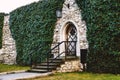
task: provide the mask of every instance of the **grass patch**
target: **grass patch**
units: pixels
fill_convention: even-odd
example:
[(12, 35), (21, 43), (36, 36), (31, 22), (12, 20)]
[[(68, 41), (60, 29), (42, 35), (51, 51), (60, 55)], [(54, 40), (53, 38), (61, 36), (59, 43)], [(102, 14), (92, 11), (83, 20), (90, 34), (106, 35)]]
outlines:
[(1, 64), (0, 65), (0, 73), (3, 72), (15, 71), (22, 70), (27, 70), (31, 68), (24, 66), (13, 65)]
[(86, 73), (76, 72), (74, 73), (57, 73), (57, 74), (45, 77), (42, 77), (34, 79), (26, 79), (29, 80), (120, 80), (120, 75), (108, 74), (100, 74)]

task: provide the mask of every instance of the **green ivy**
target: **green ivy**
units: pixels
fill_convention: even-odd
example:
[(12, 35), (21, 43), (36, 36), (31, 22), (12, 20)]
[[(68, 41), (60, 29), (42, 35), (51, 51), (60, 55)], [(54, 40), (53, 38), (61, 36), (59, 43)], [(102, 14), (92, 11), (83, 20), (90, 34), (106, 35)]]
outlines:
[(2, 31), (4, 20), (4, 16), (5, 14), (4, 13), (0, 13), (0, 48), (2, 48)]
[(30, 64), (30, 59), (29, 55), (32, 54), (32, 57), (33, 61), (39, 61), (40, 57), (43, 57), (45, 59), (44, 55), (46, 54), (47, 50), (51, 49), (50, 48), (50, 45), (47, 44), (51, 44), (53, 36), (54, 27), (57, 20), (56, 14), (56, 10), (59, 8), (62, 8), (62, 3), (63, 5), (64, 0), (44, 0), (36, 3), (32, 3), (32, 4), (21, 7), (15, 10), (10, 13), (10, 26), (12, 34), (12, 35), (16, 41), (17, 53), (17, 63), (20, 64)]
[[(120, 16), (119, 10), (120, 12), (119, 5), (119, 1), (117, 0), (77, 0), (75, 1), (79, 4), (78, 5), (82, 11), (83, 20), (85, 20), (86, 21), (88, 30), (87, 33), (89, 45), (88, 64), (88, 71), (97, 72), (107, 72), (120, 73), (118, 69), (120, 69), (120, 43), (120, 21), (119, 14)], [(12, 34), (15, 40), (16, 40), (17, 53), (17, 63), (29, 64), (30, 63), (29, 54), (31, 53), (36, 55), (32, 55), (34, 60), (39, 60), (39, 56), (38, 55), (42, 56), (46, 54), (46, 50), (50, 49), (49, 45), (52, 41), (53, 34), (53, 30), (56, 22), (56, 19), (55, 12), (57, 8), (62, 8), (62, 3), (63, 5), (64, 0), (44, 0), (37, 3), (32, 3), (32, 4), (21, 7), (10, 13), (10, 23)], [(49, 41), (48, 43), (46, 42)]]
[(83, 20), (85, 20), (87, 24), (88, 31), (87, 32), (87, 36), (89, 44), (88, 64), (88, 71), (97, 72), (107, 72), (116, 73), (120, 73), (120, 9), (119, 0), (76, 0), (79, 6), (82, 11)]

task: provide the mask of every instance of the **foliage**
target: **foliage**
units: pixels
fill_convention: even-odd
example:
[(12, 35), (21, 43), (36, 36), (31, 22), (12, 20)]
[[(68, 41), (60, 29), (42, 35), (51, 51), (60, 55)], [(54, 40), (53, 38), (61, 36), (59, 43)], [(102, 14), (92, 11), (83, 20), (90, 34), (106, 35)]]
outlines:
[(4, 19), (4, 15), (6, 15), (4, 13), (0, 13), (0, 48), (2, 48), (2, 31), (3, 25), (4, 21), (3, 23)]
[(87, 34), (88, 36), (89, 46), (88, 63), (88, 69), (89, 71), (98, 72), (107, 72), (116, 73), (120, 73), (120, 16), (120, 9), (119, 0), (76, 0), (79, 6), (82, 10), (83, 20), (85, 20), (87, 24), (88, 30)]
[(24, 79), (27, 80), (119, 80), (120, 79), (120, 75), (106, 74), (97, 74), (89, 73), (85, 73), (81, 72), (83, 73), (79, 72), (76, 72), (72, 73), (59, 73), (52, 75), (44, 77), (35, 78), (31, 79)]
[(1, 64), (0, 65), (0, 72), (7, 72), (20, 70), (26, 70), (31, 69), (29, 67), (25, 66), (13, 65)]
[[(17, 63), (20, 64), (30, 64), (30, 54), (32, 54), (32, 58), (34, 61), (39, 60), (39, 57), (43, 57), (43, 54), (44, 56), (49, 48), (50, 50), (50, 45), (46, 45), (49, 44), (52, 42), (53, 33), (55, 24), (57, 19), (56, 16), (56, 11), (57, 9), (62, 7), (62, 4), (64, 0), (44, 0), (36, 3), (32, 3), (32, 4), (21, 7), (15, 10), (10, 13), (10, 26), (12, 33), (13, 36), (16, 41), (17, 53)], [(42, 56), (39, 56), (40, 55)]]

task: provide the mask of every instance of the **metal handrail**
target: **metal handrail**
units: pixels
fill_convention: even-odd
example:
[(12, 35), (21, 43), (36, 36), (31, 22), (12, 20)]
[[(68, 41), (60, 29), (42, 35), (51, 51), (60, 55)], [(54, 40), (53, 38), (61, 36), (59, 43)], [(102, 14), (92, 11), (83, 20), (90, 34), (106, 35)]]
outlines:
[[(53, 50), (57, 48), (57, 46), (59, 50), (59, 48), (59, 46), (63, 43), (65, 42), (63, 41), (59, 43), (54, 47), (47, 52), (47, 66), (48, 64), (47, 68), (49, 72), (49, 64), (50, 62), (49, 61), (50, 56), (51, 58), (50, 54), (52, 51)], [(58, 50), (58, 55), (59, 53), (59, 52)], [(52, 60), (51, 62), (53, 62)]]
[[(64, 42), (64, 44), (70, 42), (77, 42), (75, 41), (64, 41), (57, 43), (57, 45), (53, 47), (53, 48), (48, 50), (46, 53), (46, 58), (48, 59), (46, 59), (48, 67), (47, 65), (48, 69), (49, 72), (49, 63), (52, 62), (53, 62), (53, 60), (49, 61), (49, 60), (51, 56), (50, 57), (51, 52), (57, 48), (58, 50), (58, 55), (53, 59), (56, 59), (61, 56), (61, 55), (65, 53), (65, 59), (66, 59), (66, 47), (65, 45), (65, 50), (65, 51), (64, 51), (60, 53), (59, 51), (60, 47)], [(33, 55), (31, 54), (30, 54), (31, 56)], [(32, 57), (31, 60), (32, 61)], [(31, 63), (32, 66), (32, 62)], [(40, 63), (42, 63), (41, 61)]]
[[(47, 54), (48, 54), (47, 59), (47, 63), (48, 67), (47, 65), (48, 69), (49, 72), (49, 62), (50, 64), (49, 60), (49, 57), (51, 56), (49, 56), (52, 50), (53, 50), (58, 47), (59, 49), (60, 45), (64, 44), (62, 43), (71, 42), (77, 42), (75, 41), (63, 41), (59, 43), (57, 44), (59, 45), (57, 45), (51, 49), (50, 50)], [(59, 50), (58, 53), (58, 55), (53, 59), (57, 59), (59, 57), (61, 57), (59, 56), (67, 52), (66, 51), (66, 50), (64, 51), (59, 54)], [(66, 59), (66, 53), (65, 55), (65, 61)], [(52, 60), (50, 61), (52, 62), (54, 61)]]

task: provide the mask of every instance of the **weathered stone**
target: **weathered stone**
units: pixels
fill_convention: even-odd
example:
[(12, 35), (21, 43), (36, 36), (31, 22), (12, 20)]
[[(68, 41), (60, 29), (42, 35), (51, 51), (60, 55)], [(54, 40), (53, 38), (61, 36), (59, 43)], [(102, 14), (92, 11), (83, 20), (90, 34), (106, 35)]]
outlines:
[[(62, 17), (58, 19), (58, 22), (57, 20), (54, 32), (53, 43), (57, 43), (59, 42), (66, 41), (65, 38), (66, 36), (65, 31), (67, 30), (66, 27), (68, 22), (70, 22), (74, 24), (77, 30), (77, 38), (78, 36), (77, 43), (77, 51), (76, 49), (77, 53), (77, 56), (80, 56), (80, 49), (88, 49), (88, 43), (86, 34), (87, 30), (86, 24), (85, 21), (82, 20), (81, 11), (78, 6), (75, 0), (65, 0), (64, 5), (63, 3), (62, 13)], [(62, 53), (61, 49), (62, 51), (64, 47), (62, 46), (60, 49), (60, 50)]]
[(65, 61), (65, 64), (62, 64), (58, 69), (57, 67), (57, 72), (69, 72), (82, 71), (81, 68), (80, 60), (78, 59), (74, 60)]
[(16, 51), (15, 41), (12, 37), (9, 24), (9, 15), (7, 16), (5, 16), (4, 19), (3, 34), (2, 39), (2, 51), (1, 49), (0, 54), (1, 58), (0, 56), (0, 62), (2, 62), (6, 64), (15, 64), (16, 62), (16, 54), (17, 56)]
[[(67, 41), (66, 39), (67, 33), (66, 35), (67, 31), (67, 27), (70, 27), (66, 25), (68, 25), (68, 23), (70, 23), (74, 24), (74, 25), (77, 30), (76, 29), (77, 33), (77, 39), (76, 52), (76, 56), (80, 58), (80, 49), (88, 49), (88, 44), (86, 32), (87, 32), (87, 29), (85, 21), (82, 20), (81, 11), (78, 6), (75, 0), (65, 0), (64, 5), (63, 3), (62, 13), (62, 17), (58, 19), (58, 22), (57, 20), (54, 32), (53, 43), (59, 43), (57, 42)], [(80, 64), (80, 59), (72, 60), (72, 59), (69, 61), (65, 61), (65, 64), (62, 64), (58, 69), (57, 67), (57, 72), (71, 72), (78, 71), (82, 71), (81, 67), (82, 69), (83, 67), (81, 63)], [(61, 57), (63, 57), (65, 56), (65, 49), (64, 45), (61, 45), (60, 48), (60, 53), (64, 52), (63, 56), (62, 54)], [(55, 57), (59, 54), (57, 54), (55, 52), (54, 57)], [(54, 46), (53, 44), (52, 46)]]
[[(85, 21), (82, 20), (81, 11), (77, 5), (78, 4), (74, 1), (76, 0), (65, 0), (64, 5), (63, 3), (62, 13), (62, 17), (57, 20), (54, 32), (53, 41), (53, 43), (57, 43), (60, 42), (65, 41), (65, 36), (66, 36), (65, 32), (67, 29), (66, 30), (67, 23), (71, 22), (72, 23), (74, 24), (77, 30), (77, 46), (76, 50), (77, 56), (81, 57), (80, 56), (80, 49), (88, 49), (88, 42), (86, 37), (87, 37), (86, 35), (87, 29)], [(9, 24), (9, 16), (5, 16), (4, 19), (3, 35), (2, 40), (3, 38), (2, 45), (2, 49), (0, 51), (0, 63), (1, 61), (7, 64), (15, 64), (16, 62), (16, 55), (17, 55), (16, 51), (15, 40), (12, 38)], [(68, 71), (76, 71), (80, 69), (80, 60), (76, 61), (72, 60), (74, 61), (70, 61), (66, 62), (63, 66), (62, 64), (60, 69), (59, 67), (59, 71), (65, 72)], [(64, 51), (64, 47), (62, 46), (60, 46), (60, 51), (61, 53), (63, 49)], [(55, 44), (51, 46), (51, 48), (55, 46), (57, 44)], [(57, 54), (53, 55), (55, 56), (59, 55)]]

